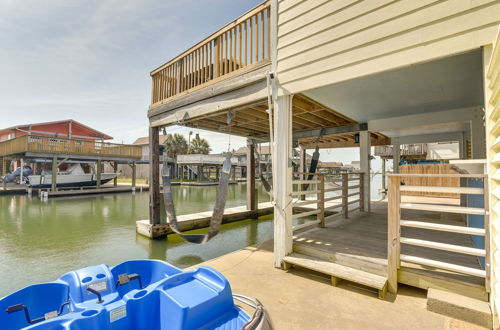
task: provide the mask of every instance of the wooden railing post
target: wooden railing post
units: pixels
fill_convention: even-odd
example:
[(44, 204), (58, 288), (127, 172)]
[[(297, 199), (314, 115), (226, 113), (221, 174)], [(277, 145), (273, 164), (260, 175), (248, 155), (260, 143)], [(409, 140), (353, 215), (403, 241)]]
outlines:
[(360, 211), (364, 212), (365, 210), (364, 206), (365, 196), (364, 186), (365, 182), (364, 181), (364, 174), (360, 173), (359, 176), (359, 207)]
[(348, 218), (349, 214), (348, 193), (349, 182), (348, 179), (348, 173), (342, 173), (342, 211), (344, 218)]
[(215, 52), (214, 57), (214, 69), (213, 73), (214, 79), (218, 77), (220, 74), (220, 37), (218, 37), (214, 39)]
[(400, 176), (389, 176), (388, 195), (388, 252), (387, 250), (388, 264), (387, 270), (388, 278), (388, 290), (393, 293), (397, 293), (397, 285), (398, 287), (397, 271), (400, 265), (400, 222), (401, 214)]
[(176, 85), (176, 94), (180, 93), (181, 91), (182, 70), (182, 59), (177, 62), (176, 74), (177, 78)]
[(317, 218), (320, 222), (320, 227), (323, 228), (325, 227), (325, 184), (324, 186), (325, 179), (324, 175), (320, 174), (318, 174), (318, 195), (317, 199), (318, 201), (318, 205), (317, 205), (320, 212), (317, 217)]

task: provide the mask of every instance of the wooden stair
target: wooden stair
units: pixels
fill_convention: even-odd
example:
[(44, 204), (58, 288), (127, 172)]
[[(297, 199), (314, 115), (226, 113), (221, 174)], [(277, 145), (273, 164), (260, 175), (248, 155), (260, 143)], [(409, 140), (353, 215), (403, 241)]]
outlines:
[(360, 270), (341, 265), (328, 261), (297, 253), (292, 253), (283, 259), (286, 270), (292, 266), (298, 266), (325, 274), (331, 275), (332, 285), (336, 286), (340, 278), (341, 279), (364, 285), (378, 290), (379, 298), (384, 299), (387, 291), (387, 278), (382, 276), (370, 273)]

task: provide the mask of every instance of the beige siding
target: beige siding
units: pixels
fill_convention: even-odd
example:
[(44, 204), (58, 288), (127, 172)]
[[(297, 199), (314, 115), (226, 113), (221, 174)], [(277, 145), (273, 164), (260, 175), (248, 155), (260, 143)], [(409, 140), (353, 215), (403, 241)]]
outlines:
[(484, 59), (486, 64), (485, 73), (485, 92), (487, 137), (489, 169), (490, 209), (490, 244), (491, 250), (490, 254), (491, 266), (491, 298), (492, 306), (497, 322), (500, 311), (500, 226), (500, 38), (498, 35), (493, 51), (491, 45), (484, 48)]
[(288, 93), (295, 93), (318, 87), (369, 74), (450, 55), (477, 48), (491, 42), (496, 32), (496, 26), (500, 21), (500, 0), (449, 0), (445, 1), (429, 0), (366, 0), (362, 1), (346, 0), (327, 1), (323, 0), (311, 0), (305, 1), (283, 0), (278, 2), (277, 72), (281, 86)]

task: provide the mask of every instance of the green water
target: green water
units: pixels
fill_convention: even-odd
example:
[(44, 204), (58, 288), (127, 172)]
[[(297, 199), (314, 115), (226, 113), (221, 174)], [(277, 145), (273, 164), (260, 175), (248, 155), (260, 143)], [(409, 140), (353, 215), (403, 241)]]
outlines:
[[(147, 193), (124, 193), (79, 197), (51, 199), (43, 201), (25, 196), (0, 196), (0, 297), (30, 284), (54, 280), (67, 271), (102, 263), (112, 265), (131, 259), (150, 258), (165, 260), (179, 267), (187, 267), (251, 245), (271, 239), (273, 231), (271, 217), (264, 217), (258, 221), (249, 220), (223, 225), (220, 234), (203, 246), (186, 243), (177, 234), (163, 240), (150, 240), (135, 233), (135, 220), (148, 219), (148, 210), (149, 198)], [(211, 210), (215, 199), (216, 187), (178, 187), (172, 187), (178, 215)], [(244, 183), (229, 186), (226, 208), (245, 205), (246, 187)], [(259, 187), (259, 201), (267, 201), (265, 193)]]

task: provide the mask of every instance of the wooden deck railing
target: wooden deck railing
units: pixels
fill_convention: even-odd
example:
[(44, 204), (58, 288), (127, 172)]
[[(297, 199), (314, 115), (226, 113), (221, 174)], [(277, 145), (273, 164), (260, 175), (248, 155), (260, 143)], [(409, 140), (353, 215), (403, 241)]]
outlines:
[[(311, 180), (305, 179), (304, 176), (309, 176), (309, 173), (297, 172), (293, 174), (300, 179), (292, 180), (293, 190), (290, 196), (295, 199), (293, 203), (294, 213), (291, 220), (295, 220), (307, 217), (316, 216), (316, 220), (308, 220), (301, 224), (293, 226), (293, 231), (295, 231), (317, 225), (324, 227), (326, 222), (339, 217), (347, 218), (350, 212), (358, 210), (363, 210), (364, 195), (363, 190), (363, 175), (360, 173), (342, 173), (339, 175), (319, 174), (319, 173), (314, 174)], [(336, 203), (328, 206), (328, 202), (332, 202), (340, 199), (340, 203)], [(302, 198), (302, 197), (314, 195), (313, 199)], [(307, 207), (315, 203), (316, 207)], [(327, 217), (326, 213), (333, 213)], [(349, 198), (357, 196), (357, 199)]]
[(76, 155), (83, 156), (116, 157), (140, 159), (142, 155), (142, 150), (140, 146), (108, 143), (97, 141), (90, 141), (30, 135), (26, 135), (3, 142), (0, 142), (0, 156), (12, 155), (29, 152), (33, 153), (46, 154)]
[[(489, 253), (489, 234), (488, 191), (486, 176), (481, 174), (389, 174), (388, 199), (388, 288), (390, 292), (397, 292), (397, 273), (402, 261), (423, 266), (467, 275), (480, 277), (485, 279), (485, 287), (489, 289), (489, 270), (490, 266)], [(453, 192), (458, 194), (477, 195), (484, 195), (484, 207), (471, 207), (417, 203), (407, 203), (401, 202), (401, 195), (403, 191)], [(485, 269), (468, 267), (420, 257), (401, 254), (401, 244), (417, 246), (480, 257), (484, 257)], [(418, 228), (433, 231), (449, 232), (484, 237), (484, 245), (483, 249), (401, 236), (401, 227), (407, 227)], [(485, 219), (482, 228), (443, 224), (421, 221), (417, 219), (401, 219), (401, 209), (418, 210), (434, 212), (473, 215), (481, 215)], [(401, 185), (402, 180), (410, 178), (474, 178), (483, 180), (483, 187), (449, 187)]]
[(152, 80), (152, 106), (172, 97), (232, 74), (250, 69), (262, 63), (268, 62), (270, 58), (270, 1), (260, 5), (189, 49), (165, 64), (151, 72)]

